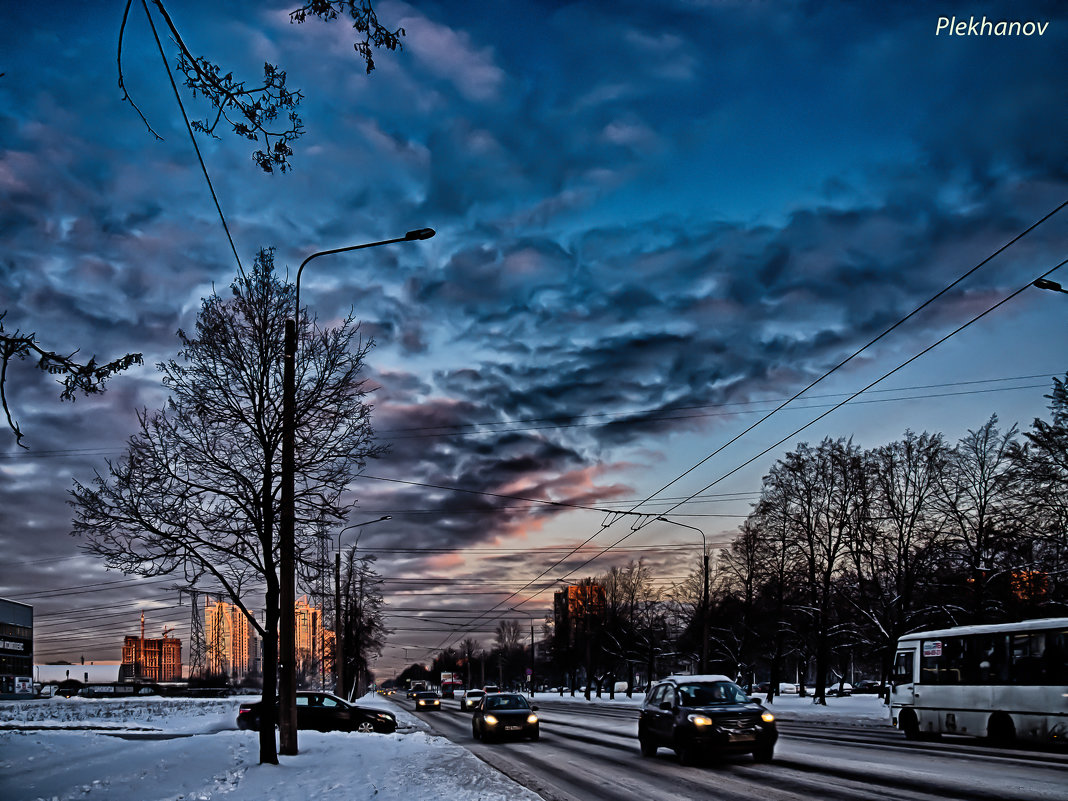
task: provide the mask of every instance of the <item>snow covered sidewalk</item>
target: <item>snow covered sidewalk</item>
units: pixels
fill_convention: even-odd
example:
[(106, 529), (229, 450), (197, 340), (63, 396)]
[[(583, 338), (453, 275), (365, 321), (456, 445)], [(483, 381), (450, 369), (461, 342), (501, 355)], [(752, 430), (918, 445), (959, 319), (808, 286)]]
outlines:
[[(540, 798), (483, 763), (463, 747), (427, 733), (421, 722), (407, 711), (380, 699), (368, 698), (360, 702), (385, 705), (395, 713), (407, 733), (377, 734), (300, 732), (300, 756), (280, 758), (280, 765), (259, 765), (256, 733), (236, 730), (235, 721), (240, 699), (60, 699), (0, 703), (0, 798), (11, 801), (87, 799), (91, 801), (302, 801), (324, 797), (336, 801), (411, 801), (415, 799), (453, 799), (463, 801), (536, 801)], [(172, 739), (125, 739), (113, 735), (123, 733), (141, 737), (155, 733), (177, 733), (188, 735)]]

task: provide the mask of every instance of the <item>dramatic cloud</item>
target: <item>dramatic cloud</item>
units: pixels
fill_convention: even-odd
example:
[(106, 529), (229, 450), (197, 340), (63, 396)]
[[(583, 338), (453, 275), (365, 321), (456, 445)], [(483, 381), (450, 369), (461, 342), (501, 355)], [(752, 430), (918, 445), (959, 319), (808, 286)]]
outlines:
[[(418, 589), (421, 603), (484, 610), (550, 570), (521, 596), (547, 608), (546, 587), (575, 568), (588, 575), (641, 556), (665, 582), (690, 570), (694, 551), (654, 548), (679, 541), (679, 531), (640, 537), (586, 565), (599, 547), (626, 536), (630, 522), (600, 527), (676, 478), (767, 410), (831, 368), (976, 265), (1068, 197), (1063, 80), (1068, 29), (1061, 13), (1041, 38), (952, 42), (934, 37), (935, 14), (903, 4), (629, 2), (380, 4), (382, 23), (407, 29), (402, 52), (380, 54), (367, 77), (347, 24), (290, 25), (285, 2), (195, 3), (173, 10), (192, 47), (255, 79), (266, 59), (285, 67), (306, 126), (287, 175), (262, 176), (250, 160), (251, 142), (198, 139), (234, 244), (245, 267), (263, 247), (290, 276), (309, 253), (434, 227), (436, 238), (318, 259), (302, 276), (301, 298), (324, 327), (354, 313), (376, 345), (367, 364), (376, 433), (391, 449), (352, 484), (353, 521), (393, 517), (361, 531), (361, 548), (376, 551), (394, 607)], [(130, 627), (142, 603), (151, 604), (153, 624), (189, 625), (170, 582), (140, 587), (80, 556), (69, 531), (68, 488), (120, 456), (139, 409), (159, 409), (167, 399), (153, 366), (177, 352), (176, 330), (192, 328), (202, 297), (227, 293), (238, 268), (142, 14), (132, 15), (123, 56), (130, 93), (163, 140), (155, 140), (115, 86), (117, 15), (69, 2), (46, 20), (17, 6), (0, 34), (5, 74), (0, 80), (0, 304), (5, 330), (35, 331), (47, 346), (105, 359), (143, 351), (146, 366), (112, 380), (106, 395), (61, 405), (53, 377), (13, 364), (10, 398), (31, 450), (16, 449), (10, 437), (0, 451), (0, 541), (7, 555), (0, 594), (38, 607), (45, 658), (116, 658), (115, 625)], [(1059, 263), (1068, 226), (1062, 212), (852, 363), (826, 395), (860, 387)], [(996, 314), (941, 362), (920, 362), (899, 381), (899, 387), (1063, 373), (1063, 358), (1044, 344), (1063, 331), (1064, 305), (1034, 290)], [(976, 425), (992, 413), (1026, 424), (1044, 409), (1048, 380), (1041, 390), (963, 397), (953, 407), (925, 404), (920, 389), (911, 408), (843, 418), (841, 435), (895, 436), (903, 430)], [(674, 490), (679, 499), (788, 433), (801, 420), (796, 413)], [(712, 541), (725, 542), (748, 508), (765, 460), (715, 510), (735, 517), (699, 519)], [(85, 619), (84, 639), (65, 647), (80, 601), (119, 617)], [(1023, 4), (1015, 15), (1052, 15), (1049, 4)], [(596, 543), (567, 560), (567, 552), (592, 536)], [(209, 112), (186, 96), (192, 117)], [(678, 513), (707, 514), (694, 503)]]

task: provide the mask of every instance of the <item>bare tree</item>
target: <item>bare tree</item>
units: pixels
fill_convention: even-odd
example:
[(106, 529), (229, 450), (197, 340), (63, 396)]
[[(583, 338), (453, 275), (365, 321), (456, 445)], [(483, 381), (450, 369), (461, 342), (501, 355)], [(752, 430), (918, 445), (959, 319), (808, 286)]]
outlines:
[(78, 393), (89, 395), (103, 392), (106, 383), (113, 375), (143, 362), (142, 354), (138, 353), (128, 354), (116, 360), (101, 364), (96, 361), (95, 356), (86, 361), (76, 360), (78, 351), (67, 355), (45, 349), (38, 341), (35, 333), (24, 334), (18, 328), (12, 332), (5, 331), (3, 323), (7, 311), (0, 313), (0, 401), (8, 427), (15, 437), (16, 444), (24, 448), (22, 430), (12, 415), (7, 394), (8, 369), (12, 360), (34, 360), (36, 368), (49, 374), (62, 377), (58, 382), (63, 387), (60, 396), (62, 400), (75, 400)]
[(851, 581), (846, 594), (860, 618), (859, 629), (880, 654), (880, 678), (887, 679), (898, 637), (915, 628), (927, 610), (920, 590), (934, 582), (944, 543), (945, 515), (936, 506), (938, 488), (946, 463), (948, 450), (941, 436), (907, 431), (902, 439), (876, 449), (868, 454), (866, 469), (872, 481), (872, 524), (857, 528), (850, 546)]
[[(193, 338), (179, 330), (181, 360), (158, 365), (171, 396), (165, 410), (139, 413), (139, 431), (130, 438), (125, 455), (87, 486), (75, 480), (73, 533), (84, 537), (87, 551), (102, 557), (109, 567), (140, 576), (181, 575), (187, 587), (209, 582), (219, 587), (242, 609), (263, 640), (265, 718), (260, 737), (260, 761), (276, 762), (273, 722), (278, 652), (279, 592), (277, 527), (280, 490), (282, 353), (284, 321), (292, 312), (294, 289), (276, 277), (271, 251), (260, 251), (251, 274), (235, 281), (229, 301), (214, 295), (203, 302)], [(298, 324), (299, 348), (296, 413), (296, 471), (297, 562), (312, 573), (318, 568), (318, 531), (324, 522), (342, 520), (350, 507), (340, 502), (343, 490), (369, 457), (377, 456), (361, 370), (371, 342), (362, 341), (351, 317), (334, 329), (320, 330), (304, 315)], [(262, 621), (251, 615), (243, 601), (251, 587), (265, 587)]]
[(992, 415), (983, 426), (966, 434), (951, 451), (940, 481), (940, 501), (948, 521), (947, 535), (954, 554), (959, 561), (963, 580), (970, 590), (965, 605), (963, 622), (986, 621), (1000, 615), (1004, 590), (1016, 565), (1012, 552), (1017, 545), (1018, 521), (1012, 502), (1016, 475), (1009, 455), (1017, 434), (1015, 425), (1005, 432), (999, 431), (997, 415)]
[[(272, 63), (264, 63), (263, 78), (250, 85), (208, 58), (194, 54), (162, 0), (150, 0), (177, 49), (177, 68), (192, 96), (206, 99), (214, 111), (208, 118), (190, 121), (191, 129), (214, 137), (221, 123), (235, 135), (255, 142), (263, 148), (254, 152), (253, 159), (265, 173), (290, 170), (289, 158), (293, 153), (291, 143), (303, 135), (303, 123), (295, 110), (303, 97), (300, 91), (292, 91), (286, 87), (287, 73)], [(353, 47), (364, 61), (368, 75), (375, 67), (373, 55), (375, 47), (394, 51), (402, 48), (400, 39), (406, 34), (402, 28), (392, 31), (381, 25), (370, 0), (313, 0), (290, 12), (291, 23), (302, 24), (311, 16), (327, 22), (348, 16), (358, 37)], [(160, 138), (127, 91), (124, 74), (123, 55), (126, 31), (133, 0), (126, 0), (119, 32), (117, 59), (119, 88), (123, 91), (123, 100), (130, 103), (152, 133)], [(141, 3), (158, 44), (159, 36), (148, 2)]]
[(815, 702), (825, 703), (826, 680), (830, 666), (831, 642), (835, 623), (837, 580), (844, 566), (850, 543), (857, 529), (867, 523), (869, 498), (861, 451), (849, 441), (825, 439), (815, 450), (804, 443), (775, 464), (764, 484), (772, 484), (787, 504), (785, 512), (791, 537), (791, 547), (799, 563), (798, 573), (805, 598), (802, 609), (808, 617), (811, 633), (807, 640), (815, 652)]
[(383, 610), (384, 600), (381, 591), (383, 581), (373, 568), (376, 557), (372, 555), (357, 556), (354, 548), (347, 552), (345, 572), (342, 587), (342, 607), (340, 611), (344, 631), (343, 652), (338, 656), (345, 661), (344, 675), (352, 678), (351, 686), (343, 689), (343, 695), (348, 698), (361, 695), (367, 690), (372, 659), (380, 655), (389, 631), (385, 626)]

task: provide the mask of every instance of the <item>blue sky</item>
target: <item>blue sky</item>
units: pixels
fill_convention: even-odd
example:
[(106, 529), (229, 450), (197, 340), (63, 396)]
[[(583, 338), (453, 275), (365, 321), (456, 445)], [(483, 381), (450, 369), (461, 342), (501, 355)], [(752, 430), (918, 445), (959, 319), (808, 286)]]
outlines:
[[(394, 519), (363, 530), (362, 546), (377, 551), (394, 607), (489, 608), (503, 576), (516, 588), (554, 565), (539, 548), (587, 540), (606, 546), (628, 532), (625, 522), (599, 534), (602, 512), (532, 512), (504, 495), (628, 509), (695, 465), (784, 398), (789, 397), (1068, 199), (1067, 20), (1061, 3), (973, 3), (939, 11), (926, 4), (783, 2), (552, 2), (378, 3), (381, 22), (406, 31), (401, 52), (376, 54), (377, 70), (366, 76), (348, 24), (289, 23), (290, 2), (173, 2), (167, 6), (189, 47), (253, 82), (266, 60), (285, 68), (306, 125), (287, 174), (266, 176), (251, 162), (251, 142), (199, 139), (243, 264), (266, 246), (291, 270), (309, 253), (433, 226), (435, 239), (315, 261), (302, 280), (302, 299), (325, 322), (354, 309), (377, 344), (367, 368), (377, 385), (375, 427), (394, 448), (365, 472), (414, 485), (362, 478), (353, 485), (357, 521), (391, 513)], [(237, 270), (141, 9), (132, 10), (123, 53), (127, 88), (163, 141), (154, 139), (117, 88), (116, 47), (123, 3), (63, 3), (48, 15), (8, 6), (0, 32), (0, 299), (7, 328), (33, 330), (51, 347), (109, 358), (140, 349), (147, 366), (113, 380), (106, 395), (61, 405), (51, 379), (20, 366), (10, 398), (31, 450), (0, 440), (0, 594), (37, 605), (45, 659), (117, 658), (118, 646), (91, 628), (109, 620), (88, 614), (82, 642), (64, 622), (79, 603), (130, 603), (130, 613), (107, 624), (134, 629), (140, 598), (153, 603), (154, 624), (188, 624), (173, 591), (110, 584), (50, 597), (45, 591), (118, 580), (75, 551), (65, 499), (73, 477), (84, 481), (120, 452), (139, 408), (157, 409), (166, 397), (152, 366), (177, 351), (176, 329), (191, 326), (202, 296), (229, 285)], [(1066, 306), (1062, 295), (1030, 290), (885, 382), (888, 392), (842, 409), (709, 490), (739, 496), (672, 510), (676, 520), (700, 527), (712, 542), (727, 542), (772, 462), (798, 441), (845, 435), (874, 447), (911, 430), (940, 431), (953, 441), (992, 415), (1025, 428), (1045, 411), (1051, 376), (1064, 374)], [(1068, 211), (1063, 211), (815, 390), (809, 405), (838, 402), (1063, 260)], [(790, 408), (689, 474), (664, 494), (684, 499), (778, 441), (819, 412)], [(626, 542), (648, 548), (601, 557), (585, 573), (644, 555), (665, 584), (688, 568), (664, 543), (693, 543), (694, 533), (659, 523)], [(939, 14), (1050, 22), (1042, 36), (1006, 38), (935, 35)], [(451, 597), (404, 595), (401, 578), (452, 578)], [(441, 640), (397, 619), (394, 645), (433, 645)], [(463, 552), (392, 554), (398, 544)], [(381, 662), (389, 670), (403, 654), (392, 647)], [(209, 112), (184, 94), (191, 117)], [(545, 609), (546, 594), (521, 608)]]

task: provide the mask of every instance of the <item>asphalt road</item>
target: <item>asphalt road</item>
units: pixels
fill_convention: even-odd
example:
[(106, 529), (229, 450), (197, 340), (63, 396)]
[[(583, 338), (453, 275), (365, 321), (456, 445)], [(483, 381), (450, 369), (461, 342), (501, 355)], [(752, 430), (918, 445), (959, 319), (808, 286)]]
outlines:
[(440, 712), (417, 713), (433, 732), (463, 745), (492, 766), (551, 801), (681, 801), (691, 799), (791, 801), (810, 798), (825, 801), (872, 799), (910, 801), (1064, 801), (1068, 796), (1068, 753), (995, 749), (965, 738), (934, 743), (910, 743), (892, 729), (781, 723), (775, 762), (760, 766), (747, 756), (730, 757), (698, 767), (681, 767), (672, 751), (661, 749), (655, 758), (640, 757), (635, 710), (588, 708), (536, 698), (541, 722), (541, 741), (486, 744), (472, 738), (469, 714), (460, 712), (457, 702), (446, 700)]

